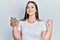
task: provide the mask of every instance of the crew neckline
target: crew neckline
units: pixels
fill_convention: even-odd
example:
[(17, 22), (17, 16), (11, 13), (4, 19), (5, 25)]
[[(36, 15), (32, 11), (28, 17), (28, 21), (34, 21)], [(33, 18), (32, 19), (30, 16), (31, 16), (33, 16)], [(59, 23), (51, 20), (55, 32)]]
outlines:
[(31, 23), (26, 20), (27, 23), (32, 25), (36, 23), (37, 23), (38, 20), (34, 21), (36, 22)]

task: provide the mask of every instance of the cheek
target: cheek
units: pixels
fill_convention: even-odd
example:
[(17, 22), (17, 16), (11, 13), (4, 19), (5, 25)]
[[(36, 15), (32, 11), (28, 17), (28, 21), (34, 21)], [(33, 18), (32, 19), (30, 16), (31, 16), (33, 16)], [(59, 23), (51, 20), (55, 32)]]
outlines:
[(37, 9), (33, 8), (32, 11), (36, 12), (36, 10)]
[(27, 13), (30, 13), (30, 11), (33, 13), (37, 12), (36, 11), (36, 9), (34, 8), (32, 9), (31, 7), (31, 10), (27, 9)]
[(36, 11), (36, 9), (31, 10), (35, 13)]

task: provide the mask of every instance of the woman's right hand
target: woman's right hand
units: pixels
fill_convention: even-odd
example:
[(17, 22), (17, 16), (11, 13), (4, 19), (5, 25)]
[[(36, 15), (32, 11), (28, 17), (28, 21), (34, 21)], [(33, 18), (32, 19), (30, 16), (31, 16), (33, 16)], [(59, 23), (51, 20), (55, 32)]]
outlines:
[(12, 27), (16, 27), (18, 24), (18, 20), (16, 18), (12, 18), (11, 16), (10, 24)]

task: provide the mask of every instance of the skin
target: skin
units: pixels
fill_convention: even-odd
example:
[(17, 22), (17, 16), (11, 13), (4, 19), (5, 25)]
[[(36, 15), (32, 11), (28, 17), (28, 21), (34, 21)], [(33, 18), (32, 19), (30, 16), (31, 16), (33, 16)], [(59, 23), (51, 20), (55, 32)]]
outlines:
[[(37, 19), (35, 17), (35, 12), (37, 11), (34, 4), (33, 3), (29, 3), (27, 9), (27, 13), (29, 14), (29, 18), (26, 20), (30, 23), (32, 23), (36, 21)], [(42, 38), (42, 40), (50, 40), (51, 39), (52, 31), (52, 25), (53, 21), (50, 19), (49, 18), (47, 22), (48, 26), (48, 30), (47, 31), (43, 31), (41, 34)], [(10, 21), (11, 23), (10, 24), (13, 28), (13, 34), (14, 40), (20, 40), (21, 35), (21, 31), (17, 30), (16, 27), (17, 29), (18, 20), (16, 19), (13, 20), (12, 18)]]
[(51, 40), (52, 30), (52, 25), (53, 21), (50, 19), (49, 18), (47, 22), (48, 26), (48, 30), (47, 31), (43, 31), (41, 34), (42, 36), (42, 40)]

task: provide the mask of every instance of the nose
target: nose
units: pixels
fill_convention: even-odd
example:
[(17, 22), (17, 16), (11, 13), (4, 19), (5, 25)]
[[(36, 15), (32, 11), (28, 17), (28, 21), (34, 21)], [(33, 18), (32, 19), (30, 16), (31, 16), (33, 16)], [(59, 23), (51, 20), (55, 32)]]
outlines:
[(31, 7), (28, 9), (31, 10)]

